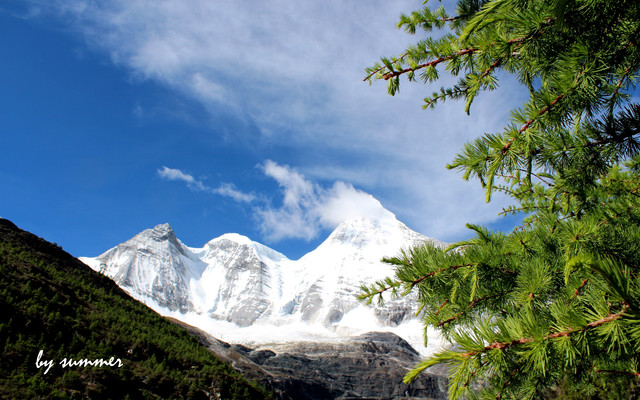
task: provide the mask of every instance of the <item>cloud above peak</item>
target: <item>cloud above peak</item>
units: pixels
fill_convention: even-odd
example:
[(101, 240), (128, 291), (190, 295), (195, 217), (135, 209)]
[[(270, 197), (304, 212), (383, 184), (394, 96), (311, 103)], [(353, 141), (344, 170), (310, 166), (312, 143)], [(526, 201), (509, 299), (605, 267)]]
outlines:
[(316, 238), (323, 229), (333, 229), (342, 222), (351, 218), (363, 217), (373, 219), (394, 217), (392, 213), (385, 209), (379, 201), (369, 194), (358, 189), (348, 183), (337, 181), (330, 188), (325, 188), (318, 184), (310, 181), (297, 171), (286, 165), (280, 165), (271, 160), (267, 160), (261, 167), (265, 174), (278, 182), (283, 196), (282, 205), (275, 207), (269, 204), (253, 210), (258, 221), (262, 233), (266, 240), (273, 242), (289, 238), (295, 238), (309, 240)]

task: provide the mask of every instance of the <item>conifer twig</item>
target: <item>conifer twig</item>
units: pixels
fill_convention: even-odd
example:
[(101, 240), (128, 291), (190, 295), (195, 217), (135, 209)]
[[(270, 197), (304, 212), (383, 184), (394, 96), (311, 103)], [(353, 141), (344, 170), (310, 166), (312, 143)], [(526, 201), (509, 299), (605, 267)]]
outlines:
[(465, 310), (448, 319), (444, 321), (440, 321), (437, 325), (438, 328), (457, 319), (466, 313), (476, 305), (479, 303), (489, 299), (501, 296), (509, 292), (509, 289), (494, 295), (486, 295), (482, 297), (478, 298), (474, 300), (467, 306)]
[(486, 69), (480, 77), (480, 79), (481, 79), (487, 76), (491, 71), (499, 66), (503, 60), (503, 57), (500, 57)]
[[(522, 133), (528, 129), (535, 121), (543, 115), (547, 113), (556, 103), (562, 99), (566, 94), (562, 93), (548, 105), (543, 108), (539, 112), (537, 116), (527, 121), (518, 131), (518, 135)], [(513, 142), (517, 136), (510, 139), (500, 152), (504, 155), (508, 151), (511, 146)]]
[(461, 56), (468, 54), (472, 54), (479, 49), (468, 48), (459, 51), (455, 54), (450, 55), (445, 57), (440, 57), (432, 61), (418, 65), (415, 67), (411, 67), (407, 68), (397, 71), (389, 72), (382, 75), (383, 80), (388, 80), (394, 77), (399, 76), (406, 73), (411, 72), (428, 67), (437, 65), (441, 63), (455, 58)]
[(640, 378), (640, 373), (631, 371), (626, 371), (608, 370), (594, 369), (595, 372), (600, 373), (604, 373), (621, 374), (625, 375), (634, 376)]
[[(372, 75), (373, 76), (387, 67), (383, 65), (375, 70), (374, 70), (367, 75), (363, 80), (363, 82), (367, 82), (366, 81), (371, 79)], [(409, 50), (395, 60), (394, 62), (403, 61), (405, 57), (409, 55)]]
[(585, 286), (589, 279), (590, 278), (585, 278), (582, 282), (580, 286), (576, 289), (573, 295), (567, 304), (569, 305), (573, 300), (574, 299), (579, 295), (579, 291)]
[[(610, 322), (619, 318), (624, 315), (629, 307), (629, 305), (625, 303), (623, 307), (623, 310), (615, 314), (610, 314), (603, 318), (588, 324), (583, 328), (579, 329), (571, 329), (550, 334), (549, 334), (541, 340), (547, 340), (569, 336), (575, 333), (582, 332)], [(534, 342), (536, 338), (522, 338), (508, 342), (494, 342), (493, 344), (486, 346), (481, 350), (477, 351), (473, 351), (461, 354), (462, 357), (466, 358), (481, 354), (494, 349), (501, 350), (517, 345)]]
[(436, 315), (436, 317), (441, 310), (449, 301), (449, 299), (448, 299), (446, 300), (440, 305), (438, 309), (434, 315)]

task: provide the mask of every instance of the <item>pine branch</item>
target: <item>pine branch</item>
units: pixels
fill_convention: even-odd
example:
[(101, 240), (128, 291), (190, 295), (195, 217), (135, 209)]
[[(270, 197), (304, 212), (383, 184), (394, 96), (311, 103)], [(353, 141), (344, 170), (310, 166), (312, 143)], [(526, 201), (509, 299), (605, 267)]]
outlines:
[[(435, 60), (412, 67), (403, 69), (398, 71), (392, 71), (381, 76), (384, 80), (388, 80), (406, 73), (411, 72), (428, 67), (435, 66), (445, 61), (447, 61), (466, 55), (471, 55), (481, 50), (478, 48), (465, 48), (454, 54), (444, 57), (440, 57)], [(512, 44), (520, 44), (534, 36), (535, 35), (528, 35), (524, 37), (509, 40), (505, 43)], [(500, 57), (486, 70), (482, 77), (484, 77), (492, 70), (498, 66), (502, 61), (504, 57)], [(493, 43), (486, 47), (490, 47), (496, 43)]]
[(502, 386), (501, 390), (496, 397), (496, 400), (498, 400), (502, 399), (502, 395), (505, 389), (508, 387), (516, 373), (520, 372), (520, 368), (517, 368), (513, 371), (512, 371), (509, 377), (504, 383)]
[(629, 207), (613, 215), (609, 218), (602, 221), (598, 224), (599, 227), (604, 225), (608, 223), (635, 208), (635, 206), (634, 205), (630, 205)]
[(628, 76), (631, 70), (632, 66), (630, 64), (625, 70), (621, 78), (616, 85), (615, 88), (610, 97), (610, 102), (609, 100), (610, 108), (609, 110), (611, 114), (612, 113), (615, 105), (615, 98), (618, 94), (625, 80), (628, 79)]
[(403, 69), (398, 71), (392, 71), (382, 75), (383, 80), (387, 80), (402, 75), (409, 72), (414, 72), (420, 69), (428, 67), (435, 66), (445, 61), (451, 60), (457, 57), (469, 54), (472, 54), (479, 49), (468, 48), (459, 51), (455, 54), (444, 57), (440, 57), (435, 60), (412, 67)]
[(470, 383), (472, 378), (478, 373), (480, 369), (487, 365), (489, 361), (487, 360), (481, 362), (479, 367), (473, 370), (469, 375), (467, 379), (463, 385), (464, 388), (468, 387), (469, 383)]
[(442, 309), (449, 301), (449, 299), (446, 300), (440, 305), (438, 309), (434, 315), (437, 316), (438, 314)]
[[(578, 329), (571, 329), (550, 334), (549, 334), (540, 340), (544, 341), (562, 337), (567, 337), (573, 334), (586, 331), (588, 330), (615, 320), (623, 316), (629, 307), (629, 305), (625, 303), (622, 310), (618, 313), (614, 314), (610, 314), (599, 320), (587, 324), (584, 328)], [(508, 342), (496, 342), (483, 348), (482, 350), (469, 352), (460, 354), (463, 358), (467, 358), (482, 354), (492, 350), (502, 350), (514, 346), (528, 343), (535, 342), (536, 338), (522, 338)]]
[(589, 279), (590, 278), (585, 278), (581, 284), (575, 291), (573, 295), (567, 304), (568, 305), (578, 296), (581, 289), (585, 286)]
[(624, 371), (610, 370), (606, 370), (594, 369), (595, 372), (600, 373), (605, 373), (618, 374), (632, 376), (639, 378), (640, 378), (640, 373), (631, 371)]
[(500, 57), (487, 68), (480, 77), (480, 79), (485, 78), (487, 75), (501, 64), (503, 60), (503, 57)]
[(439, 100), (449, 98), (455, 99), (464, 95), (468, 93), (468, 88), (460, 88), (456, 85), (453, 89), (446, 89), (442, 88), (439, 94), (435, 92), (431, 95), (434, 97), (428, 98), (428, 97), (424, 99), (425, 103), (422, 107), (424, 109), (434, 106)]
[(521, 191), (517, 192), (515, 192), (506, 187), (500, 185), (492, 187), (495, 190), (500, 191), (511, 196), (511, 197), (518, 198), (524, 194), (527, 193), (532, 193), (534, 192), (532, 188), (531, 187), (522, 189)]
[[(503, 178), (507, 180), (514, 180), (523, 185), (527, 183), (522, 180), (522, 179), (513, 175), (496, 173), (495, 176)], [(553, 184), (546, 181), (543, 178), (536, 174), (520, 168), (516, 169), (513, 170), (523, 172), (529, 174), (529, 173), (534, 177), (538, 179), (543, 183), (550, 187), (554, 185)]]
[(467, 264), (463, 264), (457, 265), (441, 268), (437, 270), (427, 274), (411, 282), (410, 283), (410, 287), (412, 288), (416, 285), (424, 280), (437, 274), (446, 271), (452, 271), (460, 268), (467, 267), (475, 265), (475, 263), (469, 263)]
[[(524, 124), (518, 131), (518, 135), (523, 133), (525, 131), (539, 118), (543, 115), (550, 111), (553, 106), (565, 96), (565, 93), (559, 95), (548, 105), (539, 111), (538, 115), (534, 118), (531, 119)], [(510, 139), (501, 151), (502, 155), (506, 154), (509, 149), (517, 136)]]
[[(383, 282), (379, 282), (370, 289), (365, 286), (362, 286), (361, 289), (363, 293), (357, 297), (361, 300), (368, 298), (372, 299), (376, 296), (380, 296), (384, 293), (399, 286), (402, 282), (391, 282), (387, 279), (387, 286), (383, 286)], [(457, 265), (441, 268), (435, 271), (429, 273), (411, 281), (406, 283), (410, 290), (418, 284), (428, 278), (445, 271), (453, 270), (474, 265), (476, 265), (472, 263)], [(379, 287), (380, 289), (373, 291), (371, 290), (376, 287)], [(407, 265), (411, 265), (410, 263)]]
[[(444, 321), (441, 321), (435, 326), (440, 327), (456, 320), (465, 314), (478, 304), (484, 301), (494, 298), (499, 297), (511, 291), (509, 289), (494, 295), (486, 295), (482, 297), (478, 298), (474, 300), (467, 306), (465, 310), (448, 319)], [(439, 308), (438, 312), (441, 310)]]
[(504, 209), (497, 215), (504, 216), (508, 214), (514, 214), (517, 212), (531, 212), (537, 210), (544, 210), (545, 208), (546, 207), (538, 206), (525, 206), (521, 207), (515, 207), (511, 209)]
[(554, 186), (553, 184), (546, 181), (540, 176), (537, 174), (527, 171), (523, 169), (518, 169), (516, 170), (522, 172), (526, 173), (530, 173), (530, 175), (538, 179), (542, 182), (546, 184), (550, 187)]
[(388, 277), (383, 280), (376, 282), (369, 287), (363, 284), (360, 288), (362, 293), (357, 296), (358, 300), (365, 300), (366, 298), (368, 304), (371, 304), (372, 300), (377, 296), (379, 296), (379, 303), (382, 304), (383, 302), (382, 294), (390, 290), (394, 290), (393, 294), (397, 288), (402, 284), (398, 281), (394, 281)]
[[(369, 81), (372, 77), (378, 73), (386, 68), (388, 68), (384, 65), (383, 65), (378, 68), (374, 70), (370, 70), (370, 72), (363, 80), (363, 82)], [(402, 55), (393, 61), (396, 62), (403, 61), (405, 57), (406, 57), (410, 54), (409, 50)]]

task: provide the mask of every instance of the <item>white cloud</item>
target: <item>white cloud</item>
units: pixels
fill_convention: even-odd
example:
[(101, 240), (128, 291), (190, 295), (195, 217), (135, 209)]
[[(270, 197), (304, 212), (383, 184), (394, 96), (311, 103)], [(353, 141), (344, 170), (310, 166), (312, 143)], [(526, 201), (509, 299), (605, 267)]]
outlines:
[[(364, 68), (374, 63), (379, 57), (398, 54), (407, 44), (419, 40), (393, 28), (400, 13), (420, 8), (422, 2), (414, 0), (351, 2), (336, 0), (313, 2), (286, 0), (267, 0), (259, 2), (215, 2), (208, 0), (114, 0), (102, 2), (79, 0), (29, 0), (34, 6), (34, 16), (55, 15), (84, 38), (90, 47), (107, 53), (117, 65), (131, 71), (133, 76), (155, 82), (198, 101), (210, 112), (227, 112), (257, 128), (263, 136), (250, 142), (256, 147), (266, 142), (271, 150), (286, 146), (288, 158), (281, 161), (294, 166), (309, 178), (353, 183), (379, 198), (405, 222), (425, 234), (447, 240), (454, 240), (466, 231), (464, 223), (470, 221), (484, 223), (494, 220), (500, 208), (500, 201), (486, 206), (480, 184), (466, 184), (457, 174), (443, 169), (465, 142), (487, 131), (499, 131), (507, 119), (509, 110), (525, 96), (511, 80), (502, 79), (500, 91), (481, 94), (473, 105), (471, 117), (464, 116), (462, 104), (451, 102), (429, 111), (421, 111), (422, 98), (450, 80), (446, 78), (435, 87), (402, 82), (400, 95), (390, 98), (381, 82), (370, 87), (362, 82)], [(321, 218), (315, 215), (311, 229), (303, 227), (319, 194), (314, 186), (293, 170), (265, 164), (265, 172), (291, 180), (282, 182), (285, 193), (283, 208), (262, 211), (265, 226), (278, 226), (281, 218), (289, 218), (292, 229), (272, 229), (275, 237), (312, 237)], [(249, 197), (237, 196), (235, 191), (220, 186), (217, 191), (239, 201), (250, 202)], [(198, 191), (198, 182), (182, 180)], [(450, 8), (452, 1), (443, 1)]]
[(186, 173), (178, 169), (169, 168), (164, 166), (156, 171), (159, 176), (164, 179), (172, 181), (180, 181), (185, 182), (190, 189), (197, 191), (202, 191), (229, 197), (238, 202), (249, 203), (257, 198), (252, 194), (239, 191), (233, 184), (227, 183), (222, 183), (219, 187), (215, 188), (206, 185), (203, 181), (195, 179), (192, 175)]
[(273, 208), (272, 204), (254, 208), (254, 212), (263, 235), (267, 240), (273, 242), (288, 238), (298, 238), (308, 240), (315, 238), (322, 229), (332, 229), (348, 218), (363, 217), (375, 218), (389, 213), (373, 196), (355, 188), (350, 184), (339, 181), (335, 182), (333, 186), (327, 189), (318, 184), (307, 180), (304, 176), (288, 166), (280, 165), (273, 161), (267, 160), (262, 167), (265, 174), (278, 182), (281, 188), (283, 196), (282, 206)]
[(249, 193), (245, 193), (238, 190), (233, 184), (229, 183), (222, 183), (219, 187), (211, 190), (214, 193), (225, 196), (230, 197), (238, 202), (250, 203), (256, 199), (255, 195)]
[(267, 160), (263, 166), (263, 170), (266, 175), (276, 180), (283, 189), (284, 193), (284, 206), (290, 208), (298, 208), (304, 206), (313, 201), (316, 195), (314, 186), (300, 174), (286, 166), (281, 166), (271, 160)]
[(186, 183), (191, 189), (204, 191), (209, 189), (201, 181), (197, 180), (191, 175), (183, 172), (177, 169), (169, 168), (164, 166), (156, 171), (161, 178), (168, 180), (175, 181), (182, 181)]

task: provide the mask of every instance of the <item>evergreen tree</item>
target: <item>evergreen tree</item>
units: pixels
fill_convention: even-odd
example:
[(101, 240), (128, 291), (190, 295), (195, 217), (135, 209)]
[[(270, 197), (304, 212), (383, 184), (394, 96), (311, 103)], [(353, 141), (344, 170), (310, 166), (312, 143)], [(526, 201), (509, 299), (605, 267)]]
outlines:
[(512, 74), (529, 90), (530, 98), (521, 108), (514, 109), (502, 133), (486, 133), (466, 145), (448, 167), (462, 172), (464, 179), (477, 179), (486, 190), (487, 202), (494, 191), (506, 192), (514, 201), (502, 213), (523, 215), (523, 225), (506, 234), (470, 225), (475, 237), (443, 250), (430, 245), (413, 248), (385, 261), (396, 266), (395, 277), (362, 288), (362, 298), (371, 301), (388, 292), (398, 296), (416, 291), (424, 326), (436, 328), (456, 346), (437, 353), (420, 363), (404, 378), (407, 383), (435, 363), (450, 366), (450, 398), (520, 399), (576, 396), (582, 398), (627, 398), (638, 395), (640, 376), (640, 105), (632, 103), (640, 65), (640, 2), (636, 0), (459, 0), (453, 17), (441, 7), (434, 11), (427, 4), (420, 10), (401, 16), (398, 26), (411, 34), (441, 30), (440, 35), (426, 36), (397, 57), (387, 58), (367, 70), (366, 81), (386, 79), (390, 95), (397, 92), (401, 77), (426, 83), (437, 81), (443, 68), (457, 78), (456, 84), (425, 97), (425, 109), (448, 99), (464, 99), (467, 114), (477, 94), (498, 88), (497, 72)]

